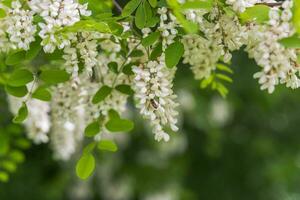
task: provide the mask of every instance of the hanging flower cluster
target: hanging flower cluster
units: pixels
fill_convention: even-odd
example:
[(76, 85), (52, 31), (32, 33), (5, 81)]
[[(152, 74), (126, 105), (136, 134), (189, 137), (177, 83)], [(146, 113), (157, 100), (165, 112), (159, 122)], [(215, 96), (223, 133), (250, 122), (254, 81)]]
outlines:
[[(170, 133), (178, 131), (178, 108), (177, 97), (173, 87), (177, 66), (181, 62), (190, 66), (196, 80), (200, 80), (203, 88), (210, 86), (224, 96), (229, 92), (223, 83), (232, 81), (229, 74), (233, 71), (228, 67), (232, 58), (232, 52), (242, 48), (254, 59), (261, 70), (254, 75), (258, 80), (262, 90), (267, 89), (271, 94), (279, 83), (294, 89), (300, 87), (299, 74), (299, 55), (300, 39), (298, 35), (297, 19), (292, 12), (297, 12), (297, 2), (290, 0), (279, 2), (271, 0), (201, 0), (197, 1), (179, 0), (130, 0), (119, 15), (115, 12), (108, 13), (88, 5), (94, 0), (2, 0), (0, 4), (0, 80), (8, 94), (12, 112), (16, 114), (13, 122), (25, 124), (28, 132), (28, 137), (38, 144), (50, 142), (56, 159), (68, 160), (81, 146), (85, 135), (90, 141), (77, 165), (79, 177), (86, 178), (79, 171), (87, 161), (94, 162), (93, 152), (96, 147), (102, 150), (117, 151), (117, 146), (112, 139), (112, 132), (126, 132), (133, 129), (133, 122), (123, 117), (128, 115), (128, 104), (131, 96), (140, 113), (150, 124), (155, 140), (170, 141)], [(105, 2), (100, 2), (103, 7), (107, 6)]]

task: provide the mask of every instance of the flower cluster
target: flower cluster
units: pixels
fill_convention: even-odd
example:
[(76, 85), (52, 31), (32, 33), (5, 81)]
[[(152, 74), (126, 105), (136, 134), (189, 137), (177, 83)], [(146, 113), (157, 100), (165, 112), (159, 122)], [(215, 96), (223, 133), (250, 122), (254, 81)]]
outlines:
[(295, 49), (289, 49), (282, 46), (277, 40), (290, 36), (294, 34), (294, 30), (291, 24), (292, 10), (292, 1), (285, 1), (282, 6), (283, 10), (282, 11), (278, 8), (272, 8), (269, 15), (270, 19), (269, 24), (261, 26), (259, 25), (249, 25), (249, 36), (246, 50), (249, 54), (250, 57), (254, 58), (258, 65), (259, 65), (264, 69), (253, 76), (258, 79), (262, 89), (267, 89), (269, 93), (272, 93), (277, 85), (281, 83), (294, 89), (300, 87), (300, 81), (298, 76), (299, 70), (299, 66), (297, 63), (297, 55)]
[(33, 23), (33, 18), (34, 12), (32, 11), (23, 9), (21, 4), (18, 0), (12, 2), (11, 8), (7, 8), (7, 7), (0, 3), (0, 8), (6, 10), (6, 17), (0, 20), (0, 52), (7, 52), (12, 49), (21, 49), (28, 50), (30, 43), (36, 39), (34, 38), (36, 31), (36, 27)]
[(229, 16), (222, 12), (219, 8), (215, 7), (209, 14), (207, 19), (205, 16), (207, 12), (203, 10), (189, 11), (186, 14), (187, 18), (192, 21), (198, 24), (200, 29), (204, 36), (194, 34), (192, 35), (188, 34), (183, 37), (182, 41), (185, 47), (184, 58), (183, 62), (190, 64), (193, 71), (196, 79), (201, 79), (209, 77), (212, 71), (216, 69), (216, 65), (220, 59), (227, 64), (232, 58), (230, 51), (237, 50), (246, 42), (247, 34), (245, 27), (241, 26), (236, 16)]
[(29, 5), (32, 11), (38, 14), (43, 18), (44, 22), (39, 23), (40, 30), (39, 35), (43, 40), (41, 44), (44, 47), (44, 51), (51, 53), (57, 48), (61, 49), (70, 44), (69, 40), (72, 34), (62, 35), (63, 34), (57, 35), (56, 33), (66, 26), (70, 26), (81, 20), (80, 19), (80, 16), (87, 16), (91, 15), (91, 12), (87, 10), (87, 4), (81, 5), (75, 0), (33, 0), (29, 1)]
[[(51, 126), (51, 123), (49, 115), (50, 113), (50, 107), (49, 103), (41, 101), (35, 99), (31, 99), (27, 104), (29, 112), (29, 115), (24, 124), (27, 130), (27, 135), (29, 139), (33, 140), (34, 143), (38, 144), (43, 143), (47, 143), (49, 140), (48, 134), (50, 130)], [(25, 99), (19, 99), (15, 97), (11, 96), (9, 96), (10, 107), (11, 111), (15, 114), (18, 112), (17, 108), (19, 108)]]
[(151, 124), (153, 127), (153, 131), (155, 135), (155, 139), (159, 141), (163, 139), (165, 141), (169, 141), (169, 136), (164, 130), (164, 126), (168, 126), (174, 131), (178, 131), (177, 124), (176, 126), (177, 121), (176, 117), (179, 113), (174, 109), (179, 105), (175, 102), (176, 96), (173, 92), (172, 88), (173, 84), (172, 82), (175, 74), (175, 69), (167, 69), (164, 62), (163, 56), (157, 61), (150, 61), (138, 67), (136, 66), (133, 70), (135, 74), (134, 84), (136, 93), (135, 96), (138, 102), (137, 106), (140, 110), (140, 112), (145, 118), (149, 119)]

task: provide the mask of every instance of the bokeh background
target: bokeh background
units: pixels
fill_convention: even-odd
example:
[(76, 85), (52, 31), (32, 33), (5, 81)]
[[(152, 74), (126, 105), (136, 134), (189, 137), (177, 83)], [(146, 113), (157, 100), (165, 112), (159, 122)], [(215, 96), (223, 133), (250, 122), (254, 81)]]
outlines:
[[(80, 181), (75, 174), (75, 164), (80, 155), (80, 151), (68, 162), (58, 162), (53, 159), (51, 150), (48, 145), (32, 145), (25, 150), (26, 160), (12, 174), (8, 183), (0, 183), (0, 200), (7, 200), (138, 200), (276, 200), (300, 200), (300, 135), (299, 131), (300, 121), (300, 90), (291, 90), (279, 86), (272, 95), (260, 90), (257, 81), (253, 79), (253, 74), (260, 69), (242, 51), (235, 53), (232, 65), (234, 83), (227, 86), (231, 90), (226, 99), (221, 98), (217, 93), (209, 90), (201, 90), (198, 82), (194, 80), (188, 66), (180, 66), (176, 76), (175, 87), (181, 104), (180, 117), (181, 130), (177, 133), (171, 133), (171, 141), (167, 143), (156, 143), (149, 129), (138, 116), (134, 108), (130, 105), (132, 111), (128, 113), (137, 124), (133, 132), (118, 136), (119, 151), (115, 153), (97, 152), (97, 169), (93, 176), (87, 181)], [(0, 147), (2, 135), (9, 135), (11, 142), (22, 141), (24, 146), (24, 129), (11, 124), (11, 118), (2, 87), (0, 93)]]

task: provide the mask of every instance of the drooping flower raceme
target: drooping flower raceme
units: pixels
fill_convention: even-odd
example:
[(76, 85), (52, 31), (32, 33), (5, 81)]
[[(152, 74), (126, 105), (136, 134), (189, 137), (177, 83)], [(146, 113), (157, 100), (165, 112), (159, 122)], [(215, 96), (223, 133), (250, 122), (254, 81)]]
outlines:
[(140, 110), (140, 112), (145, 118), (149, 120), (153, 128), (153, 131), (155, 135), (155, 139), (159, 141), (163, 139), (164, 141), (168, 141), (170, 137), (165, 131), (165, 126), (170, 127), (174, 132), (178, 130), (176, 117), (179, 113), (174, 109), (179, 105), (175, 102), (176, 96), (173, 92), (172, 86), (173, 86), (172, 80), (174, 79), (175, 69), (170, 69), (166, 68), (164, 61), (163, 56), (157, 61), (150, 61), (147, 63), (134, 67), (133, 72), (134, 70), (135, 76), (134, 82), (135, 92), (136, 92), (135, 97), (138, 102), (137, 106)]
[(39, 35), (43, 40), (41, 44), (44, 48), (45, 52), (51, 53), (57, 48), (61, 49), (70, 43), (69, 39), (72, 38), (72, 34), (55, 34), (64, 27), (73, 25), (80, 20), (80, 16), (88, 16), (92, 13), (87, 10), (87, 4), (81, 5), (75, 0), (33, 0), (28, 3), (31, 9), (35, 12), (39, 14), (44, 20), (44, 22), (40, 22), (38, 26), (42, 29), (40, 30)]
[[(50, 111), (50, 107), (49, 103), (34, 99), (31, 99), (31, 100), (27, 102), (28, 112), (29, 110), (29, 115), (24, 123), (27, 131), (27, 134), (28, 138), (32, 140), (35, 144), (46, 143), (50, 140), (48, 135), (50, 130), (51, 125), (50, 116), (49, 117)], [(11, 96), (10, 95), (8, 99), (10, 104), (10, 108), (13, 113), (17, 113), (18, 111), (17, 109), (20, 107), (22, 103), (25, 99), (23, 98), (21, 99)]]
[(216, 7), (208, 14), (208, 20), (205, 16), (208, 12), (204, 10), (189, 11), (185, 13), (188, 19), (198, 24), (200, 29), (204, 36), (202, 36), (195, 34), (192, 35), (190, 34), (183, 36), (182, 43), (184, 44), (185, 50), (183, 57), (184, 58), (183, 62), (191, 65), (191, 68), (194, 73), (196, 79), (201, 79), (209, 77), (212, 71), (216, 69), (216, 65), (220, 60), (226, 63), (230, 61), (232, 56), (230, 52), (238, 49), (246, 42), (247, 34), (245, 27), (241, 26), (237, 18), (237, 17), (228, 16)]
[(282, 6), (283, 11), (279, 10), (279, 8), (272, 8), (270, 12), (270, 19), (269, 24), (261, 26), (259, 25), (249, 25), (249, 36), (246, 50), (249, 54), (249, 56), (255, 59), (258, 65), (262, 66), (262, 71), (256, 73), (254, 77), (259, 79), (259, 83), (261, 84), (261, 89), (267, 89), (269, 93), (273, 92), (277, 84), (286, 84), (286, 86), (294, 89), (300, 87), (300, 81), (298, 76), (299, 70), (299, 66), (297, 63), (297, 57), (295, 49), (288, 49), (282, 46), (277, 40), (290, 36), (294, 34), (294, 30), (291, 23), (292, 11), (292, 1), (285, 1)]
[(8, 26), (6, 31), (9, 35), (9, 39), (16, 47), (17, 48), (27, 50), (29, 49), (29, 44), (35, 40), (34, 36), (36, 31), (36, 27), (33, 23), (33, 16), (34, 12), (32, 11), (22, 9), (21, 3), (18, 1), (13, 1), (12, 4), (12, 8), (8, 11), (10, 16), (9, 18), (8, 16), (7, 22)]

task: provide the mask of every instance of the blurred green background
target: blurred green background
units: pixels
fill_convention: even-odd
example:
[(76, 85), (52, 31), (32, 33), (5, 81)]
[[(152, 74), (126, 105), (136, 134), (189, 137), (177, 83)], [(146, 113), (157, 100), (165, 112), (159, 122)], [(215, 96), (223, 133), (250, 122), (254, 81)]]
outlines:
[[(181, 126), (179, 133), (172, 133), (170, 143), (158, 143), (154, 141), (153, 136), (132, 108), (131, 116), (135, 117), (136, 127), (134, 131), (117, 139), (120, 149), (117, 153), (108, 153), (102, 152), (97, 155), (97, 169), (94, 175), (87, 181), (81, 181), (75, 175), (75, 163), (80, 155), (80, 151), (70, 162), (58, 162), (53, 160), (51, 151), (48, 145), (31, 146), (26, 152), (26, 159), (11, 176), (9, 182), (0, 184), (0, 200), (87, 200), (91, 199), (104, 200), (209, 200), (295, 200), (300, 199), (300, 134), (298, 129), (300, 124), (300, 90), (292, 90), (282, 87), (278, 87), (274, 94), (270, 95), (259, 89), (259, 85), (252, 75), (260, 69), (243, 52), (239, 52), (234, 55), (232, 66), (235, 72), (233, 76), (234, 84), (228, 85), (230, 92), (227, 98), (223, 99), (215, 92), (199, 89), (199, 83), (194, 80), (190, 71), (187, 66), (180, 66), (177, 75), (175, 85), (181, 106), (180, 122)], [(10, 116), (2, 88), (1, 87), (0, 112), (0, 134), (10, 134)]]

